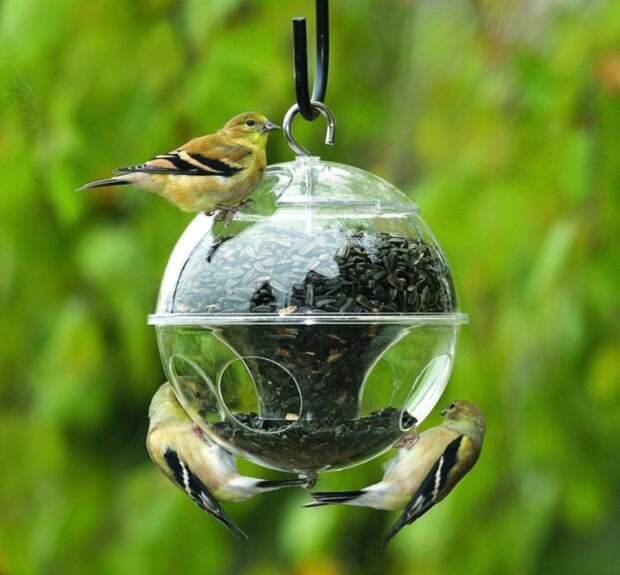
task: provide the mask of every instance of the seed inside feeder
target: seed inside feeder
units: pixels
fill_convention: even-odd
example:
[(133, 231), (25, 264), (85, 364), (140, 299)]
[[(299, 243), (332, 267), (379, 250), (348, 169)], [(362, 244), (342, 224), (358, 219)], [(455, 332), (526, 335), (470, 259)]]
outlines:
[(280, 433), (265, 433), (261, 438), (261, 447), (260, 456), (269, 459), (276, 467), (290, 469), (294, 471), (317, 471), (326, 469), (345, 460), (351, 465), (362, 462), (368, 458), (368, 449), (382, 449), (396, 441), (402, 434), (399, 426), (400, 412), (393, 408), (386, 409), (354, 420), (339, 421), (321, 420), (301, 421), (287, 429), (291, 421), (263, 420), (253, 413), (235, 415), (244, 426), (235, 425), (225, 421), (213, 424), (219, 436), (236, 449), (253, 452), (253, 444), (256, 440), (256, 432), (271, 432), (283, 429)]
[(239, 313), (276, 313), (287, 315), (313, 312), (326, 313), (438, 313), (455, 311), (456, 303), (448, 269), (442, 256), (434, 246), (420, 239), (413, 239), (393, 233), (349, 232), (338, 230), (325, 230), (320, 234), (305, 234), (294, 229), (267, 226), (251, 236), (255, 257), (249, 257), (235, 245), (249, 240), (243, 235), (217, 240), (213, 245), (197, 250), (186, 266), (174, 299), (174, 310), (180, 312)]

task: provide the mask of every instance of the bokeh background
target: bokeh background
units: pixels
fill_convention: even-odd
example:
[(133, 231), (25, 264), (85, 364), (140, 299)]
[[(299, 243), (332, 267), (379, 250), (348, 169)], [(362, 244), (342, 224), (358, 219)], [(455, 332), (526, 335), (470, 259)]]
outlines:
[[(328, 101), (339, 121), (337, 146), (323, 147), (324, 124), (295, 125), (300, 139), (324, 157), (376, 172), (400, 186), (418, 203), (452, 263), (462, 306), (472, 320), (463, 330), (454, 375), (442, 402), (462, 397), (479, 403), (488, 416), (488, 436), (480, 463), (449, 498), (382, 550), (377, 545), (396, 515), (355, 508), (300, 509), (305, 493), (279, 492), (226, 508), (252, 539), (242, 546), (169, 484), (150, 463), (144, 447), (147, 403), (163, 376), (147, 314), (153, 310), (162, 271), (177, 237), (191, 219), (156, 197), (129, 190), (73, 191), (81, 183), (108, 175), (113, 167), (137, 162), (215, 128), (239, 111), (258, 110), (278, 121), (293, 101), (290, 18), (314, 13), (313, 1), (175, 0), (3, 0), (0, 11), (0, 575), (110, 573), (192, 573), (262, 575), (420, 574), (620, 574), (620, 349), (619, 345), (620, 3), (614, 0), (343, 0), (332, 3), (332, 56)], [(356, 488), (378, 479), (382, 472), (380, 461), (322, 479), (321, 489)], [(272, 162), (292, 158), (282, 137), (269, 144)]]

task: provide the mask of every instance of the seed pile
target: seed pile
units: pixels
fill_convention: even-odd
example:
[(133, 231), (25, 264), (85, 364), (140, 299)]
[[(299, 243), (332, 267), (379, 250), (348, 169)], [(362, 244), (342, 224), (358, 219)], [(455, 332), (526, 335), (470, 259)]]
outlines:
[[(330, 426), (321, 420), (298, 421), (264, 420), (253, 413), (236, 415), (239, 421), (250, 429), (224, 421), (215, 423), (214, 427), (221, 438), (238, 448), (268, 460), (276, 466), (293, 471), (310, 471), (326, 469), (332, 466), (350, 465), (363, 461), (373, 454), (386, 448), (399, 438), (402, 434), (399, 427), (400, 413), (395, 408), (388, 408), (353, 421), (341, 421)], [(255, 430), (266, 432), (278, 430), (285, 429), (279, 433), (257, 435)]]
[(383, 396), (397, 396), (393, 380), (364, 385), (367, 375), (377, 360), (395, 340), (403, 335), (403, 325), (310, 324), (274, 326), (255, 324), (222, 326), (217, 329), (218, 339), (243, 358), (255, 387), (257, 403), (255, 408), (260, 414), (235, 411), (234, 415), (243, 425), (238, 425), (230, 419), (212, 424), (217, 434), (234, 447), (252, 454), (275, 466), (292, 471), (319, 469), (323, 467), (340, 467), (362, 461), (390, 446), (401, 434), (401, 426), (408, 429), (413, 423), (406, 412), (402, 414), (389, 399), (383, 404), (374, 399), (377, 384), (387, 388)]
[(258, 226), (233, 238), (222, 238), (215, 244), (196, 249), (182, 273), (174, 300), (174, 312), (236, 313), (271, 313), (283, 311), (288, 314), (317, 313), (438, 313), (455, 311), (456, 305), (450, 274), (445, 262), (436, 248), (425, 241), (391, 233), (356, 232), (328, 229), (313, 235), (288, 228)]
[[(218, 338), (242, 357), (253, 380), (261, 403), (261, 414), (270, 413), (299, 413), (299, 405), (303, 403), (302, 417), (308, 414), (327, 423), (345, 420), (356, 420), (360, 414), (360, 399), (361, 389), (367, 373), (376, 361), (403, 332), (403, 325), (357, 325), (328, 324), (324, 325), (283, 325), (222, 326), (218, 331)], [(381, 409), (384, 405), (372, 405), (367, 409)], [(386, 386), (391, 386), (392, 382), (386, 382)]]

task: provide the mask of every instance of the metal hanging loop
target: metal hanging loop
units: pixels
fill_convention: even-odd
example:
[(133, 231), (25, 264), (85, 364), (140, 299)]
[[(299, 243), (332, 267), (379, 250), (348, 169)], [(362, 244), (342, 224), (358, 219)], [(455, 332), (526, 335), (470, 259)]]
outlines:
[(306, 19), (303, 17), (293, 18), (294, 56), (294, 72), (297, 102), (301, 114), (307, 121), (313, 121), (320, 115), (313, 106), (313, 102), (323, 103), (326, 95), (329, 63), (329, 5), (328, 0), (316, 0), (316, 66), (312, 97), (309, 93)]
[[(298, 156), (309, 156), (312, 154), (297, 142), (292, 133), (292, 122), (296, 115), (301, 112), (299, 104), (294, 104), (288, 111), (285, 116), (283, 122), (283, 130), (287, 141), (289, 145)], [(322, 103), (317, 101), (311, 101), (310, 104), (315, 113), (324, 117), (327, 121), (327, 129), (325, 143), (330, 145), (334, 144), (336, 123), (335, 118), (330, 109)]]

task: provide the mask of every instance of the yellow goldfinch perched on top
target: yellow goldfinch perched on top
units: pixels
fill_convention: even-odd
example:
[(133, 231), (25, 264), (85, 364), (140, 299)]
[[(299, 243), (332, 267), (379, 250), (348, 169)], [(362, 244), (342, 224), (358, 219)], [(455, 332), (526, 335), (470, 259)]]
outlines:
[(306, 504), (306, 508), (339, 503), (391, 511), (406, 508), (383, 543), (389, 542), (403, 527), (412, 523), (448, 495), (453, 488), (473, 466), (479, 457), (485, 431), (485, 418), (476, 406), (466, 401), (460, 400), (452, 403), (443, 411), (444, 423), (420, 433), (404, 437), (395, 445), (400, 448), (396, 456), (387, 463), (383, 481), (358, 491), (344, 492), (312, 492), (315, 502)]
[(237, 472), (232, 455), (209, 439), (200, 427), (192, 421), (177, 400), (171, 385), (165, 382), (153, 396), (149, 409), (150, 424), (147, 436), (147, 449), (151, 458), (167, 478), (183, 490), (202, 509), (220, 521), (235, 535), (241, 539), (248, 539), (243, 531), (231, 521), (217, 500), (237, 502), (246, 500), (257, 494), (292, 486), (308, 486), (308, 479), (264, 480), (243, 476)]
[(169, 153), (158, 155), (143, 164), (117, 169), (120, 175), (84, 185), (79, 190), (109, 186), (130, 185), (161, 195), (185, 212), (203, 212), (210, 214), (217, 209), (225, 211), (234, 210), (256, 187), (263, 177), (266, 167), (266, 146), (269, 133), (280, 128), (259, 113), (245, 113), (234, 117), (215, 133), (193, 139)]

